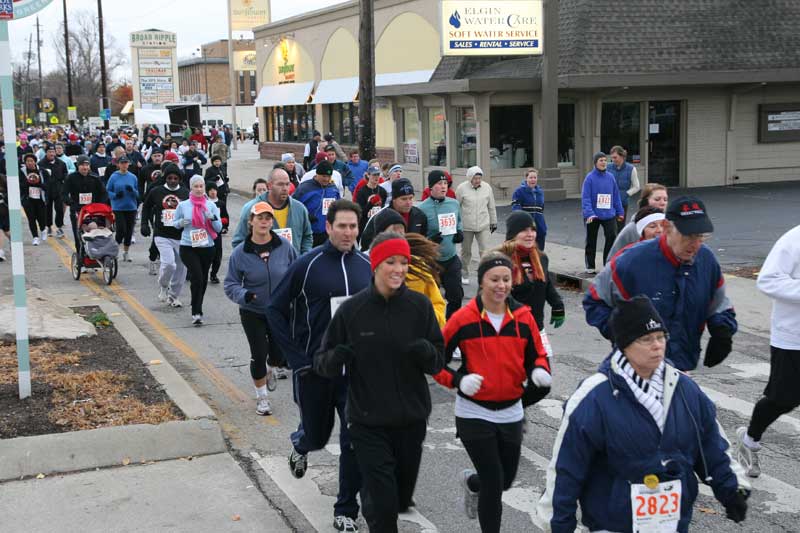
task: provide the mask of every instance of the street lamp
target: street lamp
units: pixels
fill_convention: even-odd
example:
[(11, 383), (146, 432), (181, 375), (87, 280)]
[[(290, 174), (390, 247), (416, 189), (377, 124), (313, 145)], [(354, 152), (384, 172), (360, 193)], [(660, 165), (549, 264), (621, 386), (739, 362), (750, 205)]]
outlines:
[(208, 85), (207, 66), (205, 52), (204, 47), (203, 49), (202, 45), (195, 50), (200, 53), (202, 61), (204, 73), (205, 95), (206, 111), (209, 112), (209, 102)]

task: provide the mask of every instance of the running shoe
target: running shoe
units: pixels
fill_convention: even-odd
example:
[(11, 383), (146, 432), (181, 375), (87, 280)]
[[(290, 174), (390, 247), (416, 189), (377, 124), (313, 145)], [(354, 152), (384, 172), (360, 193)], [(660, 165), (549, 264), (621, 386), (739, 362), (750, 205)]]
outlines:
[(122, 261), (125, 262), (130, 262), (129, 256), (129, 252), (125, 251), (123, 252)]
[(34, 237), (32, 241), (32, 245), (35, 246), (39, 246), (40, 242), (40, 240), (38, 237)]
[(594, 268), (588, 268), (585, 270), (585, 274), (592, 275), (596, 274), (596, 269)]
[(48, 232), (51, 230), (47, 229), (49, 230), (42, 230), (41, 233), (40, 237), (42, 242), (46, 241), (48, 237)]
[(169, 300), (168, 289), (165, 287), (161, 287), (159, 291), (158, 298), (159, 302), (165, 302)]
[(275, 369), (268, 367), (267, 370), (267, 379), (266, 384), (267, 390), (271, 391), (275, 391), (277, 387), (277, 377), (275, 373)]
[(211, 275), (210, 278), (210, 283), (213, 284), (219, 284), (220, 282), (219, 278), (215, 275)]
[(288, 379), (288, 371), (284, 368), (277, 367), (273, 367), (273, 369), (272, 369), (276, 379), (281, 380)]
[(136, 243), (136, 239), (135, 236), (132, 236), (131, 240), (131, 244), (135, 244)]
[(52, 236), (53, 235), (52, 228), (53, 227), (48, 227), (46, 231), (48, 236)]
[(201, 326), (203, 323), (202, 315), (198, 314), (194, 314), (196, 315), (192, 315), (192, 324), (196, 326)]
[(150, 261), (149, 264), (149, 275), (153, 276), (157, 275), (158, 271), (158, 265), (157, 261)]
[(272, 413), (270, 404), (268, 398), (264, 396), (257, 398), (256, 413), (261, 416), (266, 416)]
[(62, 228), (58, 228), (56, 232), (56, 236), (58, 239), (62, 239), (66, 236), (65, 235)]
[(171, 307), (178, 308), (182, 307), (182, 302), (175, 296), (171, 296), (171, 295), (167, 297), (167, 302)]
[(5, 251), (2, 249), (0, 249), (0, 262), (6, 261), (5, 260)]
[(288, 460), (291, 473), (295, 478), (300, 479), (305, 475), (307, 467), (307, 455), (301, 454), (299, 453), (293, 448)]
[(477, 513), (479, 493), (471, 490), (468, 485), (468, 481), (471, 476), (476, 473), (474, 470), (466, 469), (462, 471), (460, 479), (463, 490), (463, 500), (465, 513), (468, 518), (473, 519), (477, 518)]
[(333, 525), (336, 530), (346, 532), (358, 532), (359, 530), (357, 525), (355, 521), (351, 518), (343, 515), (339, 515), (334, 517)]
[(744, 443), (744, 439), (747, 429), (746, 427), (739, 427), (736, 432), (738, 440), (737, 452), (737, 460), (743, 467), (746, 473), (749, 477), (758, 478), (761, 472), (758, 456), (758, 449), (754, 449), (749, 447)]

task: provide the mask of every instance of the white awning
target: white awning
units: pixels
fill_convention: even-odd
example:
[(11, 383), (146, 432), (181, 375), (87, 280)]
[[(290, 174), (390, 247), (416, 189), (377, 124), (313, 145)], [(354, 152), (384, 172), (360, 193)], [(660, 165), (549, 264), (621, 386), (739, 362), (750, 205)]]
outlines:
[(429, 81), (434, 71), (432, 70), (420, 70), (416, 71), (411, 71), (394, 73), (378, 74), (376, 77), (376, 86), (403, 85), (418, 83), (425, 83)]
[(355, 101), (359, 87), (359, 77), (350, 77), (348, 78), (340, 78), (320, 81), (313, 98), (313, 103), (320, 104), (349, 103)]
[(134, 121), (136, 125), (147, 124), (170, 124), (170, 119), (169, 110), (165, 109), (134, 109)]
[(303, 105), (307, 103), (310, 94), (313, 88), (314, 82), (297, 83), (266, 86), (262, 87), (254, 103), (256, 107), (288, 106), (293, 105)]
[(122, 109), (120, 113), (120, 115), (129, 115), (133, 113), (134, 111), (134, 101), (128, 101)]

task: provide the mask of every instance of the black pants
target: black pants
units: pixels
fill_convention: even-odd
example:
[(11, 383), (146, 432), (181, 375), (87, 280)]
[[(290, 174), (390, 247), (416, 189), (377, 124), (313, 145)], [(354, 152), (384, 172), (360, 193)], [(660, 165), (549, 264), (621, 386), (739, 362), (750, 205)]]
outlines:
[(76, 251), (76, 253), (79, 249), (80, 238), (77, 223), (77, 218), (80, 211), (80, 207), (77, 208), (73, 206), (70, 206), (69, 213), (69, 219), (71, 224), (73, 237)]
[(787, 413), (800, 406), (800, 390), (797, 385), (800, 378), (800, 351), (783, 349), (771, 346), (771, 354), (770, 377), (764, 392), (764, 397), (755, 404), (747, 434), (755, 440), (760, 441), (765, 430), (782, 415)]
[(410, 425), (399, 427), (370, 427), (354, 423), (350, 423), (350, 433), (357, 462), (362, 478), (361, 498), (364, 516), (371, 532), (393, 533), (398, 531), (397, 524), (398, 512), (404, 511), (410, 506), (417, 479), (422, 453), (422, 446), (426, 433), (426, 420), (421, 420)]
[(301, 421), (297, 429), (290, 437), (295, 450), (301, 454), (307, 454), (311, 451), (322, 449), (328, 443), (334, 424), (334, 416), (338, 413), (340, 424), (339, 442), (341, 451), (338, 476), (339, 490), (334, 507), (334, 516), (344, 515), (356, 520), (358, 516), (359, 507), (357, 496), (361, 486), (361, 477), (352, 446), (350, 433), (346, 419), (345, 410), (347, 394), (347, 379), (344, 375), (333, 379), (323, 378), (312, 371), (297, 373), (293, 372), (294, 400), (300, 409)]
[(222, 248), (222, 234), (218, 234), (217, 238), (214, 241), (214, 253), (211, 265), (211, 276), (214, 277), (218, 274), (221, 265), (223, 249)]
[(312, 236), (312, 246), (315, 247), (320, 245), (324, 243), (328, 240), (328, 234), (326, 233), (313, 233)]
[(617, 220), (616, 224), (617, 230), (617, 234), (619, 234), (620, 233), (627, 222), (628, 205), (626, 204), (627, 205), (623, 205), (624, 214), (623, 215), (623, 220), (621, 221)]
[(43, 230), (47, 227), (46, 222), (46, 204), (41, 200), (32, 200), (30, 199), (23, 204), (24, 209), (31, 233), (34, 238), (38, 238)]
[(604, 220), (596, 219), (586, 225), (585, 263), (587, 269), (595, 269), (596, 248), (599, 229), (602, 225), (604, 236), (603, 265), (607, 262), (609, 252), (616, 237), (617, 231), (617, 226), (615, 217), (610, 219)]
[[(57, 228), (62, 228), (64, 224), (64, 206), (62, 194), (62, 187), (60, 183), (53, 183), (48, 189), (46, 211), (46, 226), (51, 227), (54, 221)], [(55, 220), (53, 217), (53, 212), (55, 209)]]
[(461, 282), (461, 277), (462, 263), (458, 256), (454, 256), (452, 259), (438, 263), (442, 266), (443, 270), (440, 276), (442, 285), (445, 291), (445, 300), (447, 301), (446, 316), (448, 318), (459, 309), (461, 308), (464, 295), (464, 291)]
[(122, 244), (126, 247), (130, 246), (135, 225), (136, 210), (131, 211), (114, 211), (116, 228), (116, 232), (115, 239), (118, 244)]
[(182, 261), (187, 268), (191, 284), (191, 311), (192, 315), (203, 315), (202, 305), (208, 282), (208, 273), (213, 257), (214, 251), (214, 247), (195, 247), (180, 245), (180, 257)]
[(285, 362), (270, 332), (270, 328), (265, 315), (248, 310), (240, 308), (239, 312), (242, 325), (249, 344), (251, 354), (250, 367), (251, 376), (253, 380), (259, 380), (267, 376), (267, 364), (273, 367), (286, 367)]
[(502, 512), (502, 492), (510, 488), (516, 476), (520, 457), (522, 438), (522, 421), (506, 424), (497, 424), (479, 419), (469, 419), (456, 417), (457, 433), (464, 445), (477, 473), (477, 479), (469, 479), (470, 490), (479, 492), (478, 507), (479, 522), (483, 533), (496, 533), (500, 531)]
[(151, 261), (155, 261), (159, 259), (160, 257), (160, 253), (155, 243), (155, 237), (152, 237), (151, 240), (150, 246), (148, 251), (149, 255), (149, 260)]

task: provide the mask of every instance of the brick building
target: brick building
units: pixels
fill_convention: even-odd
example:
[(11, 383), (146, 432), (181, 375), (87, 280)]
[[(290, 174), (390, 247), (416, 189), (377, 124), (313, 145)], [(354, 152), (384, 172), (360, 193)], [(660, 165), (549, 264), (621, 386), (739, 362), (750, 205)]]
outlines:
[[(184, 100), (206, 103), (210, 105), (230, 105), (228, 46), (227, 40), (220, 40), (202, 45), (202, 50), (195, 53), (192, 58), (178, 61), (179, 82), (180, 98)], [(239, 95), (237, 105), (252, 105), (256, 95), (256, 70), (237, 70), (234, 75), (237, 82)], [(253, 40), (234, 40), (234, 52), (255, 52)]]

